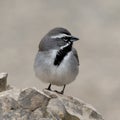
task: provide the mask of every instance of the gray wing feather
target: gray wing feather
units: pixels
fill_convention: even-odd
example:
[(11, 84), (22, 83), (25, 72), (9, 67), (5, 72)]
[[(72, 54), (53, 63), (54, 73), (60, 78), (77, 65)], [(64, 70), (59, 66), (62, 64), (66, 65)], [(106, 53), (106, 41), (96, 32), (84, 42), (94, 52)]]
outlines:
[(76, 58), (78, 62), (78, 65), (80, 65), (79, 60), (78, 54), (75, 48), (72, 49), (74, 55)]

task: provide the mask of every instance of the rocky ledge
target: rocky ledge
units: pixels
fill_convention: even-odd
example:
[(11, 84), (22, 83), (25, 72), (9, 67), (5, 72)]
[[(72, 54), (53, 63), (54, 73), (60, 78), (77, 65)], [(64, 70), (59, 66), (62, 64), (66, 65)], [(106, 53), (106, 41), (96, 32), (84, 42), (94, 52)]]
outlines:
[(42, 92), (34, 88), (29, 88), (22, 90), (14, 88), (12, 89), (1, 92), (0, 93), (0, 120), (103, 120), (102, 116), (90, 105), (84, 102), (73, 97), (69, 96), (62, 95), (57, 93), (46, 90), (43, 90)]

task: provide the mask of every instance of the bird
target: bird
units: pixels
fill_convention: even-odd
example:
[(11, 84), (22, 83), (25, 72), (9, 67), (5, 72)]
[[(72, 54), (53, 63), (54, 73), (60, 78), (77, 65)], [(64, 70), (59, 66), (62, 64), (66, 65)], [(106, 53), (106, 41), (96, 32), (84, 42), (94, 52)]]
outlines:
[(52, 29), (41, 39), (41, 40), (39, 44), (38, 51), (35, 58), (34, 63), (34, 68), (35, 74), (37, 77), (37, 78), (46, 83), (49, 83), (49, 87), (45, 89), (52, 91), (51, 86), (54, 85), (59, 86), (63, 86), (63, 89), (60, 91), (55, 90), (55, 92), (62, 94), (63, 94), (65, 89), (66, 85), (74, 81), (75, 80), (77, 75), (78, 75), (79, 69), (79, 61), (78, 54), (76, 50), (73, 46), (73, 43), (78, 40), (80, 39), (72, 35), (71, 34), (66, 28), (61, 27), (57, 27)]

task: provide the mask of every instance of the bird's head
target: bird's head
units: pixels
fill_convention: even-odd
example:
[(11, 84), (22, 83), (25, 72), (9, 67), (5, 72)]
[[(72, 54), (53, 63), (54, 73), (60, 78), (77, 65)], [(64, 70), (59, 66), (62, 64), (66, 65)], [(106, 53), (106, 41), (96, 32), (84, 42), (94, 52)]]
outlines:
[(78, 38), (71, 35), (71, 34), (67, 29), (63, 28), (55, 28), (51, 30), (44, 36), (39, 45), (39, 51), (45, 51), (53, 49), (58, 49), (62, 47), (63, 46), (64, 46), (69, 43), (73, 43), (75, 41), (80, 40)]

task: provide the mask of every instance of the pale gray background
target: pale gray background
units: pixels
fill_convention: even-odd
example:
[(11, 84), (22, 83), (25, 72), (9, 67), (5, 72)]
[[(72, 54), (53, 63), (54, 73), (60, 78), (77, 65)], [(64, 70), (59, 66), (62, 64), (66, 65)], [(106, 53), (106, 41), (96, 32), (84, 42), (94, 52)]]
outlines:
[(60, 26), (64, 27), (70, 30), (74, 35), (79, 37), (80, 41), (74, 44), (78, 51), (81, 65), (79, 74), (75, 82), (66, 87), (65, 95), (71, 95), (79, 98), (93, 105), (103, 115), (106, 120), (120, 120), (120, 0), (0, 0), (0, 72), (5, 71), (9, 73), (9, 83), (19, 88), (32, 87), (36, 87), (42, 90), (44, 88), (48, 86), (37, 80), (38, 79), (34, 76), (33, 67), (33, 63), (35, 55), (37, 51), (39, 42), (46, 32), (55, 27)]

